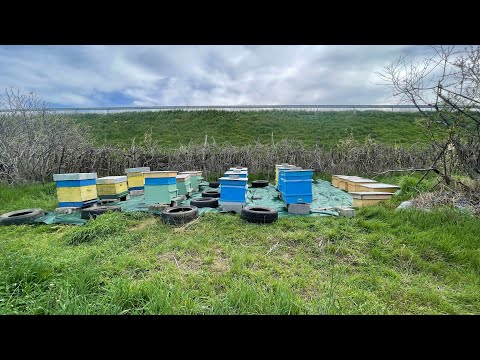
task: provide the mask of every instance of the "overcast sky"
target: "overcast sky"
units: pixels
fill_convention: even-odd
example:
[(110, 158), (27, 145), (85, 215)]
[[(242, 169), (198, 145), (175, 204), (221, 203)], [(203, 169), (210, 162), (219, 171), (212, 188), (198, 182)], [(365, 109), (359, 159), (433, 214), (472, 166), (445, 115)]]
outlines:
[(15, 87), (25, 92), (36, 92), (51, 106), (142, 106), (165, 105), (230, 105), (253, 104), (392, 104), (396, 103), (387, 87), (373, 84), (380, 82), (375, 73), (403, 54), (423, 55), (431, 50), (426, 46), (376, 45), (274, 46), (243, 46), (239, 45), (223, 46), (194, 45), (188, 46), (76, 46), (0, 46), (0, 88)]

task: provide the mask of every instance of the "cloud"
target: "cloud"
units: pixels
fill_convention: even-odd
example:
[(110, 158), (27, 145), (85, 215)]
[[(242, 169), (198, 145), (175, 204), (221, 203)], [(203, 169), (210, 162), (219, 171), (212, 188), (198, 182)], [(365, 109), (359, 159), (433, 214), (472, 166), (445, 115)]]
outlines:
[(52, 105), (65, 106), (105, 106), (202, 105), (287, 104), (371, 104), (394, 103), (387, 88), (372, 84), (375, 80), (375, 73), (394, 60), (403, 52), (420, 56), (427, 54), (429, 49), (423, 46), (366, 46), (362, 45), (348, 46), (298, 46), (258, 46), (221, 45), (209, 46), (104, 46), (0, 46), (0, 88), (14, 86), (25, 92), (34, 91)]

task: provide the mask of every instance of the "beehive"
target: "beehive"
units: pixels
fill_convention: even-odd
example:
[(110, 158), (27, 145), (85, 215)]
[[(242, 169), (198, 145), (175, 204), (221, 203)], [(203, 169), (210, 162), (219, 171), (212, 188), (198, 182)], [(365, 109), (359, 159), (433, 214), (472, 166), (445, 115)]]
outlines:
[(59, 207), (77, 207), (81, 208), (92, 205), (98, 201), (97, 196), (97, 189), (96, 185), (97, 173), (70, 173), (68, 174), (54, 174), (52, 179), (56, 182), (57, 198)]
[(224, 203), (245, 203), (246, 201), (248, 186), (247, 184), (248, 180), (247, 178), (242, 178), (238, 176), (232, 175), (233, 176), (223, 177), (219, 178), (220, 184), (220, 201)]
[(368, 184), (359, 184), (357, 188), (359, 192), (384, 192), (393, 193), (400, 189), (400, 186), (388, 184), (380, 183), (372, 183)]
[(393, 195), (393, 193), (387, 192), (354, 192), (350, 193), (353, 198), (353, 207), (362, 207), (374, 205), (378, 203), (383, 200), (389, 200)]
[(119, 199), (125, 197), (128, 193), (127, 176), (108, 176), (108, 177), (97, 178), (97, 191), (99, 199)]
[[(346, 186), (345, 190), (349, 192), (351, 192), (366, 191), (361, 189), (361, 185), (366, 184), (372, 184), (377, 183), (377, 181), (369, 179), (363, 178), (349, 178), (345, 180), (346, 182)], [(378, 190), (381, 191), (383, 190)]]
[(283, 181), (284, 181), (283, 172), (293, 170), (299, 170), (303, 169), (294, 165), (287, 165), (287, 167), (285, 167), (279, 168), (278, 172), (279, 176), (278, 180), (277, 189), (280, 193), (280, 197), (282, 197)]
[(282, 169), (286, 169), (295, 165), (290, 165), (287, 163), (282, 163), (284, 164), (276, 165), (275, 166), (275, 187), (278, 188), (279, 178), (279, 170)]
[(190, 196), (192, 192), (191, 178), (191, 174), (180, 174), (176, 176), (176, 180), (178, 191), (178, 195), (181, 195)]
[(179, 175), (187, 174), (191, 175), (191, 184), (192, 188), (194, 191), (198, 191), (200, 186), (200, 184), (203, 180), (202, 173), (202, 171), (183, 171), (185, 172), (180, 172)]
[(144, 177), (143, 173), (145, 172), (149, 172), (150, 171), (150, 167), (139, 167), (135, 168), (128, 168), (124, 170), (127, 175), (128, 190), (130, 191), (135, 190), (144, 190)]
[(151, 171), (149, 172), (144, 172), (143, 174), (145, 178), (145, 202), (147, 205), (152, 204), (170, 204), (178, 195), (178, 191), (176, 179), (177, 173), (176, 171)]
[(312, 202), (313, 194), (312, 183), (313, 173), (312, 169), (296, 169), (284, 170), (280, 171), (279, 179), (280, 187), (282, 201), (287, 205), (292, 204), (308, 204)]

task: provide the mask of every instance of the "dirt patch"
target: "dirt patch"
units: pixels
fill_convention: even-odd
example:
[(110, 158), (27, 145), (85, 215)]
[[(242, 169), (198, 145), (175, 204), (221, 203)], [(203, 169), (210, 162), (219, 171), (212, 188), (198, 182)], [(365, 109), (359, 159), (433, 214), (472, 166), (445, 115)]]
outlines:
[(146, 228), (151, 225), (155, 224), (157, 220), (154, 218), (149, 218), (151, 219), (146, 219), (136, 226), (130, 229), (132, 231), (137, 231), (142, 230)]
[(193, 272), (198, 271), (201, 267), (203, 263), (201, 259), (195, 257), (183, 255), (176, 254), (172, 252), (168, 252), (158, 256), (158, 260), (160, 264), (164, 264), (169, 262), (174, 264), (178, 269), (188, 272)]

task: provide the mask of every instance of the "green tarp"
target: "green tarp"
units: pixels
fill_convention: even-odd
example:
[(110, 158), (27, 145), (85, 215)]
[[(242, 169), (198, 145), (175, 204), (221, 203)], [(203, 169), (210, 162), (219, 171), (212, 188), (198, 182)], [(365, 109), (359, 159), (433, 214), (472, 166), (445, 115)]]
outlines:
[[(340, 206), (352, 206), (352, 197), (347, 193), (332, 186), (329, 182), (321, 180), (314, 180), (312, 185), (313, 195), (313, 201), (310, 207), (311, 214), (302, 216), (335, 216), (339, 214), (333, 210), (325, 210), (324, 208)], [(272, 184), (262, 188), (248, 188), (246, 205), (266, 206), (274, 209), (278, 211), (279, 217), (288, 216), (295, 216), (288, 213), (283, 202), (278, 197), (278, 193)], [(77, 211), (71, 214), (63, 214), (52, 212), (47, 213), (44, 217), (36, 219), (35, 222), (40, 222), (48, 224), (69, 224), (82, 225), (87, 221), (80, 218), (80, 212)], [(111, 204), (121, 206), (122, 212), (148, 212), (160, 215), (161, 211), (149, 210), (145, 202), (144, 196), (133, 196), (128, 200)], [(182, 205), (186, 205), (190, 204), (190, 200), (201, 197), (201, 192), (196, 192), (188, 199), (177, 204)], [(221, 207), (217, 208), (199, 208), (199, 213), (202, 214), (208, 212), (222, 212)], [(208, 187), (208, 183), (203, 183), (202, 191), (209, 190), (217, 190)]]

